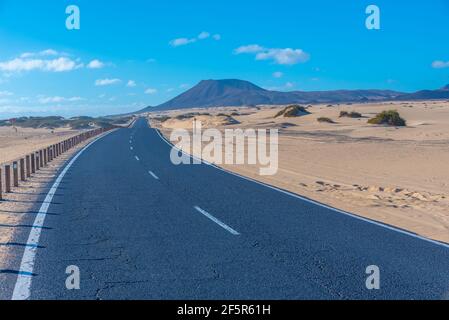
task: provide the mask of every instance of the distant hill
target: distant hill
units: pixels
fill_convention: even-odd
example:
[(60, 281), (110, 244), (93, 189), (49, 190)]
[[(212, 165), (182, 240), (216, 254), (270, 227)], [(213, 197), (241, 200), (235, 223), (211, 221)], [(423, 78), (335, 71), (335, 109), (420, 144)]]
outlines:
[(402, 95), (397, 98), (399, 100), (422, 100), (443, 99), (449, 99), (449, 85), (448, 85), (436, 90), (422, 90), (414, 93), (406, 94)]
[(206, 80), (202, 81), (194, 87), (171, 100), (165, 103), (155, 107), (148, 107), (138, 112), (159, 111), (192, 108), (204, 108), (209, 107), (232, 106), (271, 105), (294, 104), (337, 103), (345, 103), (370, 102), (394, 100), (435, 99), (445, 98), (449, 98), (449, 86), (433, 91), (422, 91), (412, 94), (388, 90), (347, 90), (325, 91), (301, 91), (283, 92), (266, 90), (247, 81), (235, 79), (227, 79), (225, 80)]
[(12, 126), (24, 128), (31, 128), (35, 129), (39, 128), (54, 129), (67, 127), (76, 130), (89, 129), (99, 127), (105, 128), (113, 126), (126, 124), (132, 119), (131, 117), (113, 118), (109, 118), (103, 117), (95, 118), (83, 116), (67, 119), (57, 116), (51, 116), (47, 117), (23, 117), (5, 120), (0, 120), (0, 127), (8, 127)]

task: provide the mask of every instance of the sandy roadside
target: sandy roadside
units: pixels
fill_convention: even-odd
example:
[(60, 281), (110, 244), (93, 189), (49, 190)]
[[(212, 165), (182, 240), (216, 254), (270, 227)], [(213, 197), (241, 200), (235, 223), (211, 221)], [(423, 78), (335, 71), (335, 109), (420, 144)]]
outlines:
[[(48, 189), (49, 184), (54, 181), (58, 172), (67, 162), (74, 155), (89, 143), (98, 137), (95, 137), (78, 145), (54, 160), (45, 167), (35, 173), (25, 182), (21, 182), (19, 188), (14, 188), (12, 193), (3, 194), (4, 200), (0, 202), (0, 270), (13, 270), (15, 266), (11, 266), (9, 257), (17, 245), (14, 240), (17, 232), (29, 232), (32, 222), (37, 214)], [(58, 142), (63, 139), (53, 140), (49, 140), (44, 138), (45, 142), (39, 141), (32, 149), (32, 146), (21, 146), (21, 150), (31, 151), (36, 149), (39, 145), (46, 146), (48, 141)], [(10, 148), (0, 148), (1, 153)], [(64, 135), (65, 139), (71, 135)], [(38, 139), (35, 135), (32, 140)], [(32, 136), (32, 131), (28, 133)]]
[(15, 129), (12, 127), (0, 127), (0, 164), (14, 160), (24, 155), (56, 143), (65, 139), (67, 139), (80, 133), (82, 131), (66, 129), (57, 129), (53, 130), (47, 129), (42, 129), (20, 128)]
[[(358, 215), (399, 227), (436, 240), (449, 242), (449, 129), (449, 102), (409, 102), (359, 105), (315, 106), (309, 108), (310, 115), (292, 118), (274, 118), (283, 107), (268, 107), (257, 109), (226, 108), (218, 110), (189, 110), (204, 113), (195, 118), (203, 122), (204, 128), (230, 129), (235, 128), (275, 128), (279, 129), (279, 170), (275, 176), (259, 176), (259, 166), (245, 165), (220, 165), (229, 170), (290, 191)], [(395, 109), (409, 122), (407, 128), (397, 128), (368, 125), (367, 119), (384, 110)], [(192, 119), (173, 119), (178, 115), (189, 111), (168, 113), (171, 119), (164, 122), (152, 121), (168, 138), (174, 128), (192, 128)], [(339, 118), (340, 111), (356, 111), (364, 114), (362, 119)], [(318, 117), (329, 117), (335, 124), (317, 122)], [(232, 119), (239, 123), (234, 123), (222, 114), (232, 115)]]

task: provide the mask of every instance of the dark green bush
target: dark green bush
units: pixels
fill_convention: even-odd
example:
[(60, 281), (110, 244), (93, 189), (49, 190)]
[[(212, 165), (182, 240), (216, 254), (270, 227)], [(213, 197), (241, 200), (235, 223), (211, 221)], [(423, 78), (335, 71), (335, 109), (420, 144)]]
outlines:
[(157, 117), (153, 118), (153, 119), (162, 123), (170, 119), (170, 117), (166, 116), (159, 116), (161, 117)]
[(395, 110), (391, 110), (387, 111), (384, 111), (377, 115), (373, 118), (367, 121), (370, 124), (383, 125), (396, 126), (400, 127), (401, 126), (406, 126), (406, 121), (402, 118), (400, 117), (399, 113)]
[(340, 114), (340, 118), (344, 117), (353, 118), (362, 118), (362, 114), (361, 114), (357, 112), (353, 112), (341, 111)]
[(333, 124), (335, 123), (332, 119), (325, 117), (321, 117), (317, 119), (318, 122), (323, 123), (329, 123)]
[(311, 113), (307, 111), (305, 107), (298, 105), (290, 105), (276, 114), (275, 118), (282, 117), (280, 116), (289, 117), (295, 117), (303, 115), (309, 114)]

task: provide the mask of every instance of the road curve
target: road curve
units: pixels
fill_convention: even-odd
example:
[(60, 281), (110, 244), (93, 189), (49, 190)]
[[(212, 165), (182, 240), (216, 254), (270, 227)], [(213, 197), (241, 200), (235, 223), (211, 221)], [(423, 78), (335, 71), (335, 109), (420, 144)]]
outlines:
[[(141, 118), (132, 128), (118, 130), (95, 142), (78, 157), (61, 181), (49, 208), (36, 252), (36, 258), (31, 278), (30, 299), (442, 299), (449, 298), (449, 248), (395, 230), (361, 220), (241, 178), (207, 165), (173, 165), (170, 160), (170, 146)], [(78, 265), (81, 275), (81, 290), (66, 290), (66, 268), (71, 265)], [(380, 267), (380, 290), (368, 290), (365, 283), (368, 276), (365, 271), (370, 264)], [(17, 279), (24, 275), (9, 273), (0, 289), (0, 298), (11, 298)], [(19, 269), (23, 248), (18, 247), (15, 256)], [(30, 231), (24, 229), (21, 242), (26, 242)]]

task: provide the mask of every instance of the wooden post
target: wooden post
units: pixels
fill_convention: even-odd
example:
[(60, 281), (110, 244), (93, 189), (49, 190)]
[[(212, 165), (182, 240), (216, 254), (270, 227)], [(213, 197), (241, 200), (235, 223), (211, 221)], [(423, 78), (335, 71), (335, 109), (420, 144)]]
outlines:
[(47, 148), (43, 150), (44, 164), (45, 168), (47, 165), (47, 153), (48, 149)]
[(2, 171), (1, 166), (0, 168), (0, 202), (3, 198), (2, 197), (2, 181), (1, 177)]
[(10, 169), (10, 165), (5, 165), (5, 189), (6, 193), (10, 193), (11, 191), (11, 182)]
[(31, 175), (31, 170), (30, 157), (28, 154), (26, 157), (26, 176), (28, 179)]
[(40, 165), (41, 169), (44, 165), (43, 162), (43, 152), (41, 149), (39, 152)]
[(20, 159), (20, 177), (21, 181), (26, 181), (25, 172), (25, 159), (21, 158), (23, 159)]
[(33, 154), (35, 153), (31, 154), (31, 174), (34, 174), (36, 171), (36, 166), (35, 168), (36, 163), (35, 158), (35, 154)]
[(19, 182), (18, 167), (18, 163), (19, 162), (15, 161), (13, 163), (13, 184), (15, 188), (19, 187)]
[(36, 171), (39, 171), (40, 169), (40, 160), (39, 153), (37, 152), (35, 153), (36, 161)]

